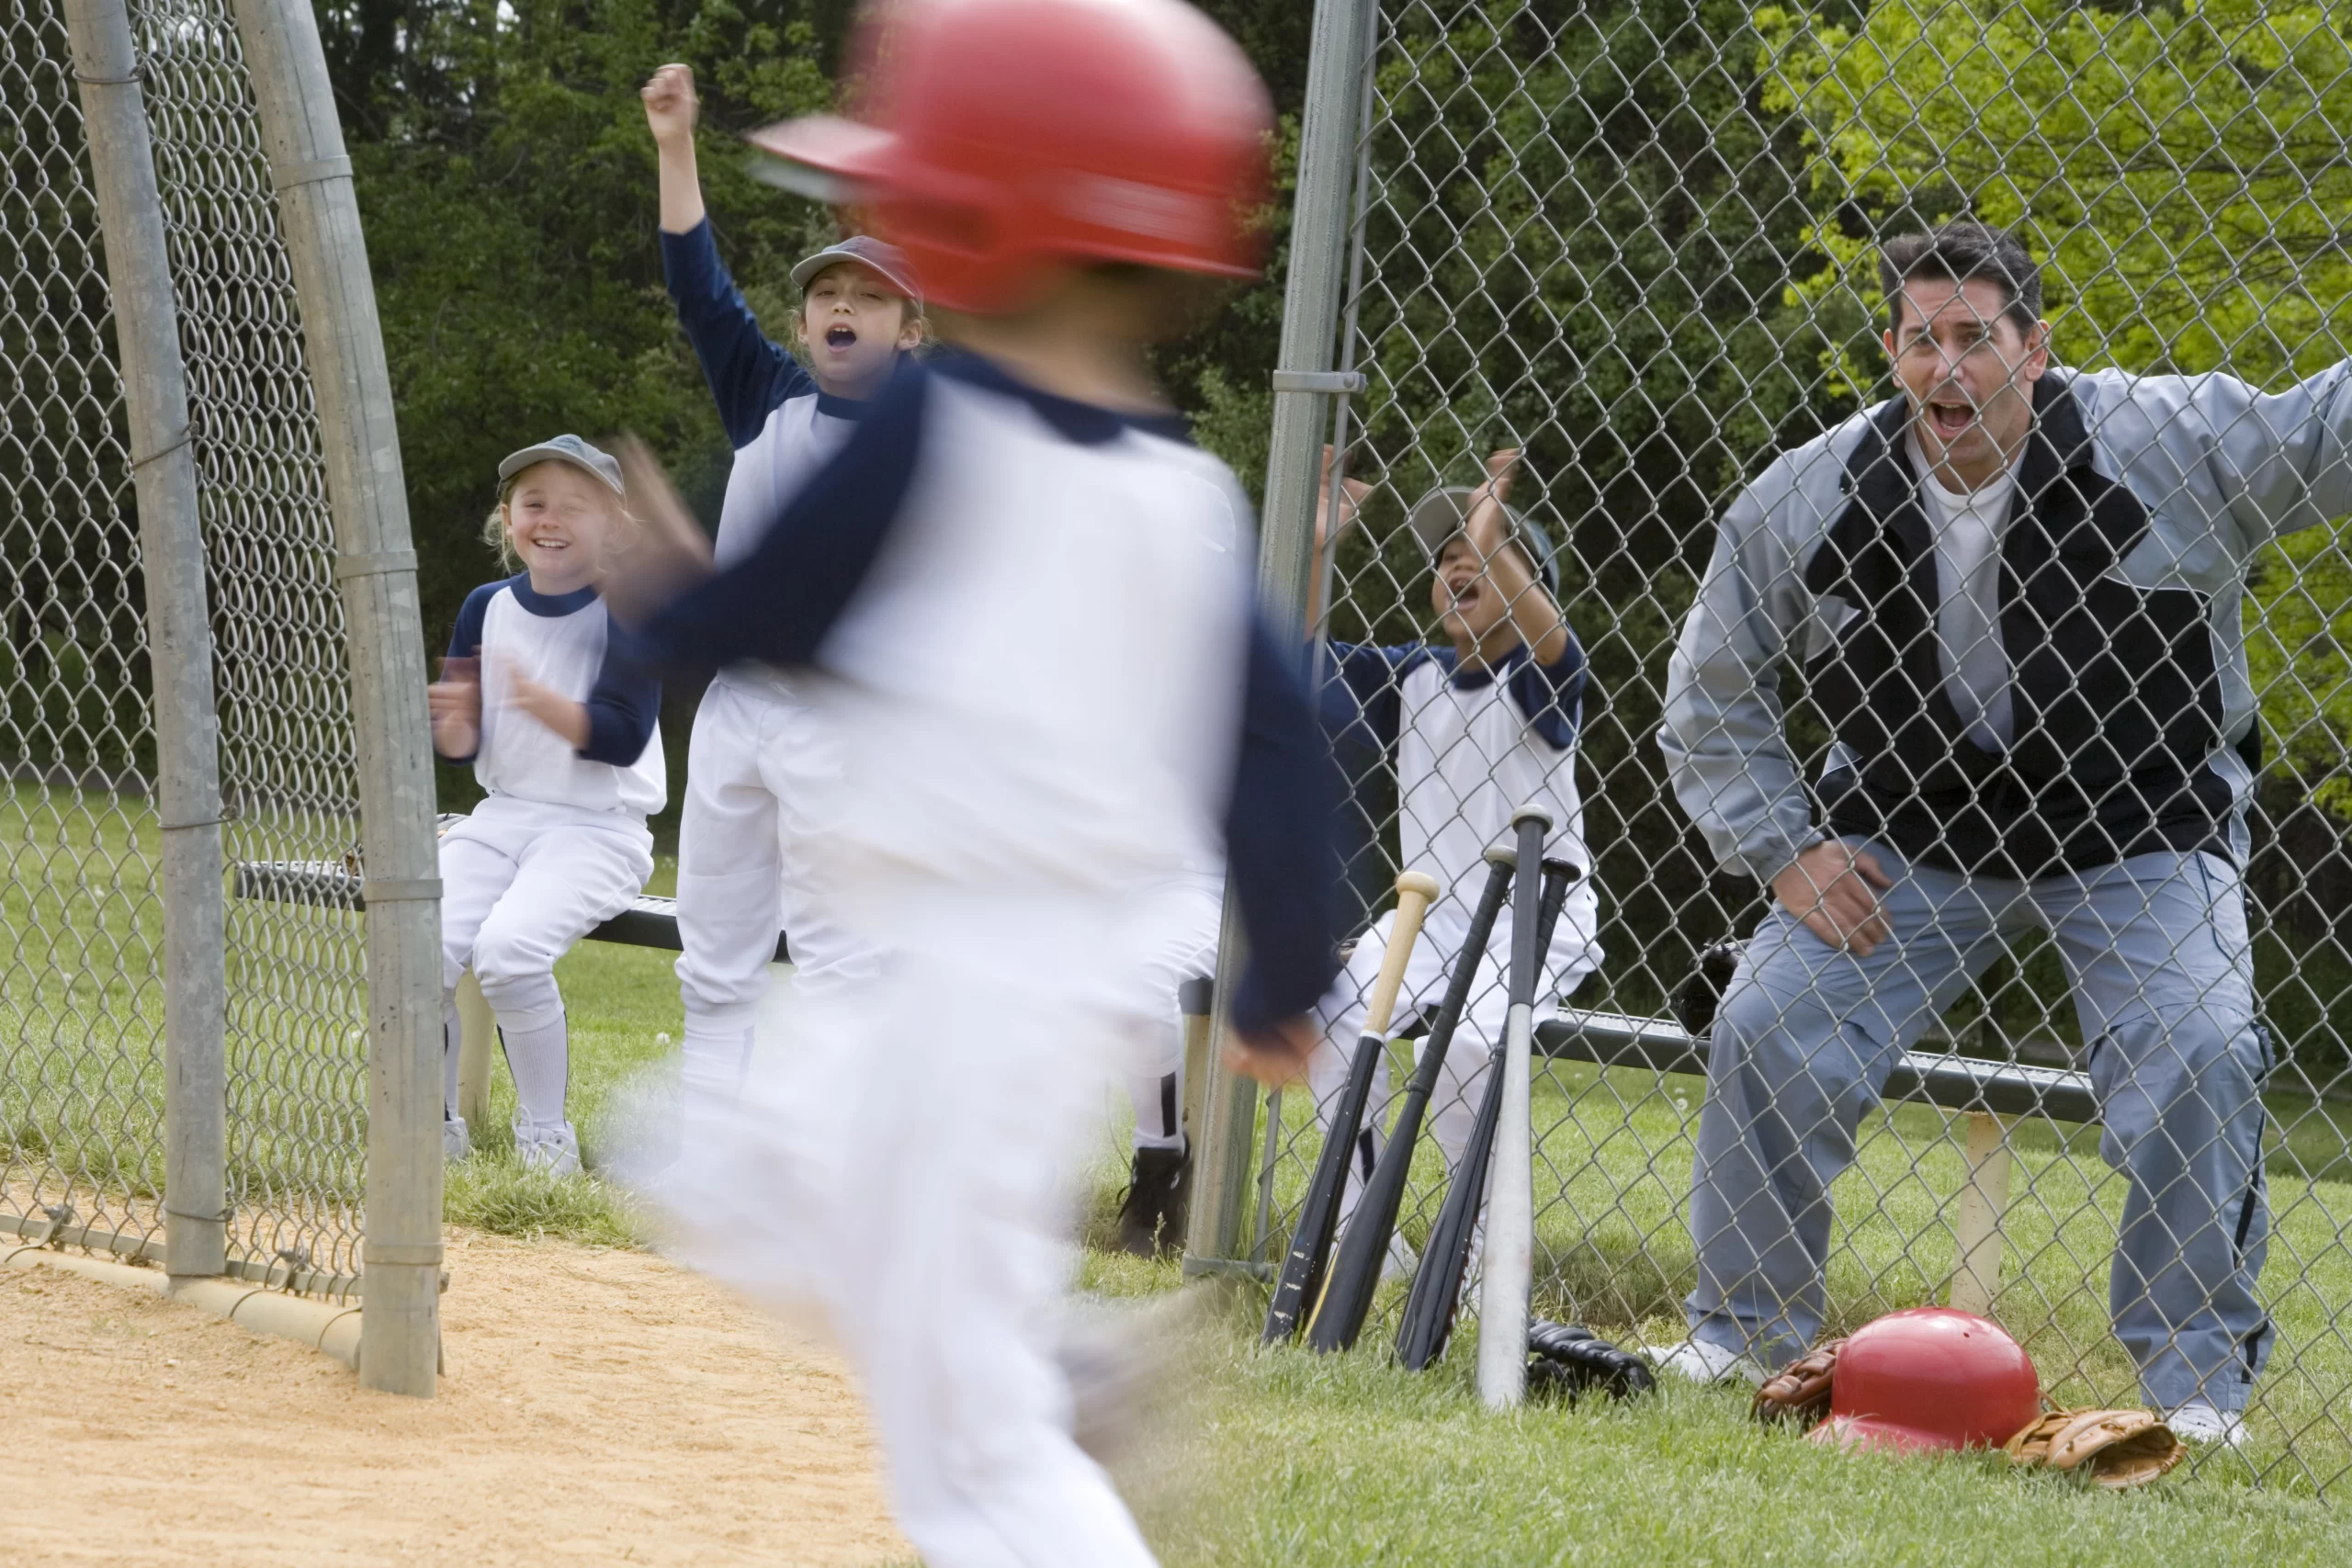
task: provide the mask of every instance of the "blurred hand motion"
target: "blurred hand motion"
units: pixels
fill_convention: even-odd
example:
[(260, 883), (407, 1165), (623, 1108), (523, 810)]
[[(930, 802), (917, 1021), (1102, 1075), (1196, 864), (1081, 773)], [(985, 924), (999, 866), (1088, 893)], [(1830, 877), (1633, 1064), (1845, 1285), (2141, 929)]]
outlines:
[(712, 552), (708, 537), (675, 491), (651, 451), (635, 435), (623, 435), (613, 446), (623, 470), (631, 512), (639, 525), (634, 543), (616, 557), (597, 586), (611, 614), (625, 626), (639, 626), (682, 593), (712, 574)]

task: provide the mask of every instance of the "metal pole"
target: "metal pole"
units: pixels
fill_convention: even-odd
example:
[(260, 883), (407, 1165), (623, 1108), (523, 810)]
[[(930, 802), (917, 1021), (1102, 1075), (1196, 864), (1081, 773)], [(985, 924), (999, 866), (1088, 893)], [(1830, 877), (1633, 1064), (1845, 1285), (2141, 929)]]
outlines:
[[(1305, 648), (1307, 634), (1303, 623), (1312, 556), (1313, 516), (1327, 397), (1340, 382), (1331, 368), (1349, 236), (1349, 203), (1370, 32), (1378, 0), (1317, 0), (1311, 40), (1279, 362), (1274, 377), (1273, 420), (1259, 570), (1261, 599)], [(1213, 1030), (1187, 1244), (1188, 1266), (1194, 1271), (1214, 1271), (1238, 1258), (1258, 1103), (1253, 1082), (1224, 1070), (1221, 1056), (1227, 1022), (1221, 1010)], [(1217, 996), (1232, 996), (1241, 957), (1240, 933), (1229, 897), (1220, 946)]]
[(353, 682), (365, 872), (370, 1053), (361, 1382), (378, 1389), (428, 1397), (435, 1388), (438, 1348), (437, 1292), (441, 1249), (441, 1035), (437, 862), (421, 621), (400, 453), (377, 310), (351, 176), (311, 0), (237, 0), (236, 13), (289, 252), (322, 431)]
[(70, 0), (65, 7), (107, 256), (112, 312), (124, 383), (145, 596), (157, 761), (164, 962), (165, 1128), (164, 1211), (167, 1273), (174, 1278), (220, 1275), (226, 1265), (225, 918), (217, 721), (203, 541), (176, 305), (138, 63), (125, 0)]

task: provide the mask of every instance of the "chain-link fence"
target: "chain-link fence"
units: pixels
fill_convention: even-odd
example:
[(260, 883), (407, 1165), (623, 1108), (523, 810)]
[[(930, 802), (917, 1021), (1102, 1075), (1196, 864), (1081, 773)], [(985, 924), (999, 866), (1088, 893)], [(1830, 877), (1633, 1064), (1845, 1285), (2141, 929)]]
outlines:
[[(1325, 711), (1350, 776), (1351, 887), (1369, 918), (1405, 857), (1477, 897), (1461, 846), (1493, 840), (1535, 776), (1581, 813), (1599, 952), (1564, 937), (1553, 955), (1571, 995), (1543, 1032), (1536, 1086), (1537, 1311), (1647, 1340), (1681, 1338), (1688, 1299), (1707, 1309), (1701, 1335), (1774, 1354), (1908, 1304), (1988, 1301), (2064, 1403), (2246, 1403), (2255, 1472), (2324, 1487), (2352, 1469), (2352, 951), (2345, 940), (2352, 695), (2343, 647), (2352, 398), (2332, 370), (2352, 346), (2352, 19), (2326, 7), (2167, 8), (1888, 0), (1821, 11), (1666, 0), (1583, 6), (1386, 0), (1374, 31), (1337, 368), (1366, 378), (1333, 425), (1359, 511), (1334, 501), (1321, 580)], [(1968, 509), (1935, 511), (1882, 344), (1881, 242), (1962, 216), (2014, 229), (2041, 265), (2052, 364), (1992, 531), (1981, 598), (1950, 589)], [(1479, 486), (1499, 450), (1520, 452), (1508, 494), (1582, 649), (1583, 689), (1478, 631), (1482, 608), (1407, 520), (1432, 490)], [(1772, 913), (1758, 879), (1787, 863), (1812, 820), (1920, 868), (1887, 896), (1895, 931), (1874, 961), (1843, 960)], [(1498, 942), (1418, 1156), (1401, 1232), (1424, 1242), (1503, 1010)], [(1277, 1260), (1321, 1138), (1306, 1094), (1290, 1091), (1266, 1131), (1240, 1250)], [(1712, 1046), (1673, 1019), (1668, 1000), (1709, 943), (1756, 935)], [(2185, 719), (2102, 773), (2173, 674)], [(2006, 416), (1954, 369), (1938, 386), (1960, 434)], [(1979, 352), (1935, 324), (1924, 351), (1949, 368)], [(1930, 772), (1960, 744), (1982, 761), (1960, 784)], [(2054, 878), (2030, 835), (2047, 830), (2077, 874)], [(1451, 962), (1462, 922), (1433, 919), (1423, 940)], [(1954, 639), (1953, 604), (1981, 604), (1976, 642)], [(1402, 1288), (1391, 1288), (1366, 1336), (1393, 1334)], [(2232, 678), (2240, 595), (2251, 690)]]
[[(171, 1224), (220, 1224), (225, 1256), (198, 1269), (339, 1298), (361, 1290), (370, 1044), (367, 916), (332, 901), (247, 897), (282, 885), (254, 867), (290, 863), (358, 871), (363, 834), (354, 682), (324, 444), (289, 250), (255, 94), (229, 0), (152, 0), (129, 6), (17, 7), (0, 27), (0, 537), (6, 540), (5, 720), (6, 910), (0, 1046), (0, 1232), (164, 1261)], [(185, 503), (193, 525), (178, 537), (143, 511)], [(165, 691), (208, 698), (209, 712), (167, 712)], [(147, 240), (159, 292), (142, 297), (136, 280)], [(163, 635), (167, 601), (193, 609), (192, 623)], [(175, 833), (194, 873), (171, 886)], [(194, 686), (170, 663), (195, 649)], [(167, 998), (196, 1010), (167, 1029)]]

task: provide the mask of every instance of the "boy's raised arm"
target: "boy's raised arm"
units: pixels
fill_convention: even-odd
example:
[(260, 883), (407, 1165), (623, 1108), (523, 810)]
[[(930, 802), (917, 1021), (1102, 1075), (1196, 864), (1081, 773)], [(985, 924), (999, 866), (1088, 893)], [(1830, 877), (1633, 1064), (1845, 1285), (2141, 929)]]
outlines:
[(753, 440), (779, 402), (815, 385), (804, 368), (782, 347), (767, 338), (721, 260), (699, 194), (693, 130), (699, 112), (690, 69), (681, 63), (662, 66), (642, 89), (648, 121), (657, 144), (661, 197), (661, 246), (665, 281), (714, 398), (730, 445), (739, 449)]
[(1487, 461), (1487, 481), (1476, 493), (1464, 528), (1485, 565), (1487, 575), (1506, 604), (1521, 639), (1538, 664), (1555, 666), (1567, 650), (1570, 639), (1565, 619), (1523, 548), (1511, 548), (1504, 508), (1521, 455), (1517, 448), (1496, 450)]

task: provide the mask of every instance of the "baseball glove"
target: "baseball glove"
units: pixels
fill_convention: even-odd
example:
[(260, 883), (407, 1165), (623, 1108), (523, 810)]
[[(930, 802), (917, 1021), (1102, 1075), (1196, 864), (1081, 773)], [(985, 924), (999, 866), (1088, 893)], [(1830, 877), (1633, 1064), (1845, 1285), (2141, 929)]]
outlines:
[(1810, 1427), (1829, 1412), (1837, 1358), (1844, 1343), (1842, 1338), (1823, 1343), (1769, 1379), (1757, 1390), (1751, 1404), (1751, 1416), (1758, 1421), (1771, 1424), (1792, 1421)]
[(1589, 1389), (1599, 1389), (1621, 1400), (1655, 1389), (1655, 1376), (1647, 1362), (1640, 1356), (1619, 1348), (1585, 1327), (1537, 1319), (1530, 1323), (1528, 1388), (1532, 1396), (1560, 1395), (1571, 1400)]
[(1697, 956), (1694, 970), (1676, 987), (1669, 1004), (1676, 1018), (1691, 1036), (1703, 1037), (1710, 1032), (1721, 998), (1744, 953), (1745, 942), (1733, 940), (1717, 942), (1702, 950)]
[(2098, 1486), (2121, 1490), (2152, 1482), (2180, 1462), (2185, 1451), (2177, 1438), (2159, 1417), (2146, 1409), (2075, 1409), (2047, 1412), (2003, 1445), (2013, 1464), (2086, 1472)]

